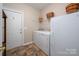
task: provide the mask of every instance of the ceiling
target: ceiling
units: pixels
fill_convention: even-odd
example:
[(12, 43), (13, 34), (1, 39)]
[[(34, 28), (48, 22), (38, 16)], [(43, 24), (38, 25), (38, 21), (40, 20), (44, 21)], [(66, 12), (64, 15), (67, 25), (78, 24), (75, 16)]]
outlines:
[(31, 6), (39, 10), (40, 10), (51, 4), (52, 3), (27, 3), (27, 5)]

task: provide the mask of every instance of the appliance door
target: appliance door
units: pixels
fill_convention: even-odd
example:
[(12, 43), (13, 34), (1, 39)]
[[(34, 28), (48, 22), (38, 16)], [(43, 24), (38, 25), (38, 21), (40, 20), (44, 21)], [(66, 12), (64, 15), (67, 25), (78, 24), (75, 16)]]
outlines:
[(66, 55), (70, 56), (75, 55), (73, 56), (77, 55), (75, 56), (79, 55), (79, 12), (75, 13), (74, 13), (67, 15), (54, 18), (52, 18), (51, 23), (51, 28), (52, 32), (51, 33), (50, 46), (50, 53), (51, 57), (53, 55), (58, 56), (62, 55), (61, 56), (65, 55), (66, 57)]

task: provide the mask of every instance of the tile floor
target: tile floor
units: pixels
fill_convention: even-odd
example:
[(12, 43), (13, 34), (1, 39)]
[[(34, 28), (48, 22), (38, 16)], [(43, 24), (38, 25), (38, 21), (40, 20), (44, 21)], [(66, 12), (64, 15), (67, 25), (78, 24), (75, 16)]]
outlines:
[(34, 44), (30, 44), (28, 45), (15, 48), (12, 49), (7, 51), (6, 54), (8, 56), (47, 56), (47, 54), (46, 54)]

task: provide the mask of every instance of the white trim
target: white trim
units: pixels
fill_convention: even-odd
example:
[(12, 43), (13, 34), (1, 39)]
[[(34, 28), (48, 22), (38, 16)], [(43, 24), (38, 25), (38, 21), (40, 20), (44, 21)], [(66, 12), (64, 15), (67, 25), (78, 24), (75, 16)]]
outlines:
[[(6, 10), (18, 13), (22, 14), (22, 34), (23, 42), (24, 42), (24, 10), (20, 11), (12, 9), (11, 9), (4, 7), (1, 9)], [(23, 44), (24, 44), (24, 43), (23, 43)]]
[[(32, 41), (30, 42), (24, 43), (22, 46), (28, 45), (34, 43)], [(7, 48), (6, 51), (11, 50)]]
[(4, 7), (1, 9), (6, 10), (7, 10), (18, 13), (24, 13), (24, 10), (19, 11), (17, 10), (12, 9)]
[(26, 45), (32, 44), (33, 42), (32, 41), (30, 42), (24, 43), (23, 46)]

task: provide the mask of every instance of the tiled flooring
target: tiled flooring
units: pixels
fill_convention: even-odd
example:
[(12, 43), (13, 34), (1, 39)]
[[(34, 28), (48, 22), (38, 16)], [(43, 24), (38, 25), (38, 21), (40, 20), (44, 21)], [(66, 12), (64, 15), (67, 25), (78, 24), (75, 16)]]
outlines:
[(6, 55), (9, 56), (47, 56), (45, 53), (34, 44), (30, 44), (30, 45), (23, 46), (12, 49), (6, 52)]

